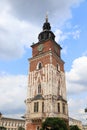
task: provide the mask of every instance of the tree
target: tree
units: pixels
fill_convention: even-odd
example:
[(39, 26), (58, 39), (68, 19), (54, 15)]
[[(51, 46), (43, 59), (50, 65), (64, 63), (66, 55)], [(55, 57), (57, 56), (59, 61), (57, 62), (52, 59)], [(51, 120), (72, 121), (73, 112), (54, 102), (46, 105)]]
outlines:
[(80, 128), (76, 125), (71, 125), (70, 128), (70, 130), (80, 130)]
[(0, 126), (0, 130), (6, 130), (6, 128), (2, 126)]
[(40, 130), (68, 130), (67, 126), (66, 125), (65, 121), (59, 118), (53, 117), (54, 118), (48, 117), (50, 118), (46, 118), (46, 119), (42, 124), (42, 129)]
[(26, 130), (21, 126), (20, 127), (19, 125), (18, 130)]

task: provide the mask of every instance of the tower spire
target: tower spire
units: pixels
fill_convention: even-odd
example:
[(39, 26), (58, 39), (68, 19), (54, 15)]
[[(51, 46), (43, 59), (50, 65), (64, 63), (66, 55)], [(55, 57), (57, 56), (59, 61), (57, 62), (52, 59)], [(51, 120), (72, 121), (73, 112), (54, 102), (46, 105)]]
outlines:
[(43, 25), (43, 30), (49, 30), (47, 31), (51, 30), (51, 27), (49, 22), (48, 21), (48, 14), (46, 12), (46, 15), (45, 20), (46, 20), (44, 24)]
[(48, 21), (48, 14), (46, 14), (45, 21), (45, 23), (43, 25), (43, 30), (39, 35), (38, 37), (39, 41), (50, 39), (55, 40), (55, 36), (53, 32), (51, 31), (51, 27), (49, 22)]
[(46, 13), (46, 23), (48, 23), (48, 13)]

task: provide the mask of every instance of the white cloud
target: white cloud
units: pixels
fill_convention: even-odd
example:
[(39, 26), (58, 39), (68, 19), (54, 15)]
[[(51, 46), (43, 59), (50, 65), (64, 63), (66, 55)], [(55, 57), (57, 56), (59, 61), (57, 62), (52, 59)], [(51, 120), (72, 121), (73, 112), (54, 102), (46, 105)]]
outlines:
[(21, 19), (29, 20), (33, 22), (34, 23), (38, 21), (39, 23), (46, 13), (48, 10), (49, 15), (50, 15), (53, 22), (51, 23), (54, 23), (54, 19), (56, 18), (55, 22), (60, 23), (62, 23), (68, 19), (72, 17), (72, 15), (71, 8), (73, 7), (77, 7), (80, 3), (84, 1), (84, 0), (60, 0), (62, 1), (55, 0), (55, 3), (54, 1), (46, 0), (42, 1), (40, 0), (36, 1), (34, 0), (30, 0), (26, 2), (23, 0), (18, 0), (20, 1), (15, 0), (14, 2), (14, 0), (10, 0), (9, 2), (11, 5), (13, 9), (12, 12), (15, 16)]
[(55, 31), (56, 39), (56, 41), (61, 42), (68, 38), (68, 35), (63, 33), (60, 29), (59, 29)]
[(84, 56), (80, 57), (74, 60), (72, 64), (71, 70), (68, 72), (66, 72), (66, 82), (68, 97), (69, 112), (69, 116), (76, 119), (80, 120), (84, 123), (85, 123), (86, 117), (86, 115), (84, 111), (85, 107), (87, 107), (86, 105), (87, 105), (86, 103), (87, 99), (87, 77), (86, 79), (87, 75), (87, 56)]
[(0, 111), (5, 113), (5, 114), (9, 113), (10, 114), (17, 114), (21, 112), (25, 109), (25, 105), (24, 101), (26, 97), (27, 81), (27, 76), (25, 75), (15, 75), (17, 76), (11, 75), (1, 75), (0, 78)]
[(66, 72), (67, 85), (68, 89), (67, 87), (69, 93), (77, 93), (77, 90), (79, 94), (79, 92), (83, 92), (87, 90), (87, 78), (86, 80), (87, 74), (87, 57), (85, 56), (83, 56), (78, 58), (73, 61), (71, 70), (68, 72)]
[[(25, 51), (25, 47), (29, 47), (32, 43), (37, 41), (37, 36), (40, 31), (39, 27), (41, 25), (43, 18), (47, 11), (49, 12), (49, 15), (52, 22), (55, 27), (57, 27), (61, 24), (62, 26), (65, 22), (65, 21), (72, 17), (71, 8), (75, 6), (75, 5), (79, 5), (80, 3), (84, 1), (85, 0), (73, 0), (75, 1), (68, 0), (54, 1), (56, 2), (47, 0), (43, 1), (37, 0), (39, 1), (30, 0), (26, 2), (23, 0), (18, 0), (20, 1), (14, 0), (16, 1), (10, 0), (2, 0), (4, 1), (0, 1), (0, 59), (10, 59), (19, 58), (23, 55)], [(62, 41), (69, 37), (67, 36), (70, 34), (66, 34), (62, 32), (59, 30), (57, 30), (58, 38), (56, 39), (58, 40), (60, 39)], [(75, 39), (78, 38), (79, 38), (79, 31), (75, 31), (77, 32), (73, 32), (72, 36), (73, 35)], [(44, 5), (44, 9), (43, 7)], [(37, 24), (35, 23), (39, 23)], [(57, 20), (54, 20), (55, 19)], [(40, 23), (40, 25), (39, 24)]]
[(73, 32), (72, 33), (74, 39), (79, 39), (80, 35), (80, 30), (76, 30), (77, 31)]
[(63, 31), (59, 29), (55, 31), (55, 35), (58, 36), (56, 38), (56, 42), (57, 40), (60, 44), (61, 43), (65, 40), (70, 38), (71, 37), (76, 40), (79, 39), (80, 35), (80, 30), (76, 28), (75, 30), (73, 26), (71, 29), (73, 29), (68, 32), (63, 32)]
[[(8, 8), (6, 9), (1, 12), (0, 13), (0, 20), (1, 18), (0, 23), (0, 59), (11, 59), (18, 58), (22, 56), (24, 52), (24, 47), (30, 47), (30, 46), (34, 40), (35, 40), (37, 36), (36, 36), (38, 31), (38, 27), (35, 26), (29, 23), (22, 21), (19, 20), (10, 14), (9, 15), (9, 11), (10, 9)], [(36, 31), (33, 31), (34, 30)]]
[(86, 115), (84, 111), (86, 104), (85, 103), (87, 99), (87, 97), (84, 97), (84, 101), (83, 98), (79, 97), (81, 98), (71, 97), (73, 98), (69, 98), (68, 104), (69, 110), (69, 117), (71, 117), (78, 120), (82, 121), (83, 124), (85, 124), (86, 120)]

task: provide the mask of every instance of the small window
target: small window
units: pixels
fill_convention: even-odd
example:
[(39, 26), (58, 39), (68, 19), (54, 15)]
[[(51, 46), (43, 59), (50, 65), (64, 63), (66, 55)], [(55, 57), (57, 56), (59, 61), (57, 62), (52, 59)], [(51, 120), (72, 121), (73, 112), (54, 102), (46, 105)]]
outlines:
[(60, 103), (58, 103), (58, 113), (60, 113)]
[(39, 71), (42, 67), (42, 63), (40, 61), (37, 65), (37, 69), (39, 69)]
[(39, 62), (38, 69), (41, 69), (42, 68), (42, 64), (40, 63)]
[(64, 106), (62, 106), (63, 110), (63, 114), (65, 114), (65, 103), (61, 104)]
[(34, 112), (38, 112), (39, 104), (39, 102), (34, 102)]
[(38, 94), (42, 93), (41, 92), (41, 84), (39, 84), (38, 87)]

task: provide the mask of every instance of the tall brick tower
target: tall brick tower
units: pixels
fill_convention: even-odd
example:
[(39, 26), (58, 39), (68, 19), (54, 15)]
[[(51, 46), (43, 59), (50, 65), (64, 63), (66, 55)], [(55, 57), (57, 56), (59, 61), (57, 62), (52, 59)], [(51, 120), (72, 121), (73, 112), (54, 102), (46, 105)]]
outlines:
[(64, 66), (64, 62), (61, 58), (61, 47), (55, 40), (55, 36), (53, 32), (51, 31), (51, 27), (47, 17), (46, 16), (46, 20), (44, 24), (43, 25), (43, 30), (38, 36), (38, 42), (32, 45), (31, 44), (32, 50), (32, 56), (29, 60), (29, 71), (28, 86), (27, 90), (26, 109), (26, 130), (39, 130), (41, 127), (42, 122), (48, 117), (58, 117), (63, 118), (67, 123), (68, 121), (68, 109), (66, 95), (66, 88), (65, 77)]

